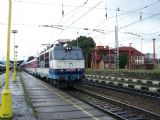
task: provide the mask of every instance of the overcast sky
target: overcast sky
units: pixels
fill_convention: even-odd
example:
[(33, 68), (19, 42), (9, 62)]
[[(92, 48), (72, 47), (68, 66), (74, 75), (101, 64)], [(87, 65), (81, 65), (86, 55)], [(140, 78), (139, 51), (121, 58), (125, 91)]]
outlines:
[[(119, 42), (119, 46), (129, 46), (129, 43), (133, 43), (132, 46), (144, 53), (153, 53), (153, 43), (152, 39), (155, 38), (156, 40), (156, 53), (159, 58), (160, 56), (160, 4), (160, 0), (12, 0), (12, 23), (11, 30), (18, 30), (18, 32), (15, 36), (15, 42), (18, 46), (18, 60), (25, 59), (32, 55), (36, 56), (38, 52), (46, 48), (40, 44), (49, 44), (54, 43), (55, 40), (60, 39), (75, 39), (81, 35), (92, 37), (96, 43), (96, 45), (102, 45), (106, 46), (115, 47), (115, 32), (114, 30), (116, 25), (118, 22), (119, 34), (118, 38)], [(8, 0), (0, 0), (0, 60), (5, 59), (6, 57), (7, 26), (8, 12)], [(13, 61), (13, 46), (14, 36), (15, 35), (11, 34), (11, 53), (10, 57)], [(141, 42), (143, 36), (142, 47), (141, 49)], [(117, 15), (117, 22), (116, 24), (116, 13)], [(116, 11), (118, 7), (120, 11)]]

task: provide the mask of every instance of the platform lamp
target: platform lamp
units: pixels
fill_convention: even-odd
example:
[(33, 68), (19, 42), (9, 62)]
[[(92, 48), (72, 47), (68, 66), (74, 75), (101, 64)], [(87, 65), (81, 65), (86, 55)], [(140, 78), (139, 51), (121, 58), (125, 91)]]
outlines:
[(17, 62), (16, 58), (18, 45), (15, 45), (14, 48), (14, 68), (13, 79), (15, 83), (16, 81), (16, 65), (17, 67), (16, 63), (17, 64), (16, 60)]
[(14, 70), (13, 77), (13, 81), (16, 82), (15, 69), (15, 51), (16, 47), (15, 42), (15, 34), (18, 33), (18, 30), (12, 30), (12, 32), (14, 35)]
[(17, 61), (18, 51), (15, 51), (15, 59), (16, 63), (14, 64), (16, 64), (15, 69), (15, 77), (17, 74), (17, 70), (16, 72), (17, 68)]
[(10, 40), (11, 24), (11, 13), (12, 1), (10, 0), (8, 0), (8, 22), (7, 37), (7, 48), (6, 63), (6, 70), (5, 85), (4, 90), (3, 90), (1, 95), (2, 95), (0, 110), (0, 117), (3, 118), (11, 118), (12, 116), (12, 98), (11, 93), (9, 89), (9, 68), (10, 52)]

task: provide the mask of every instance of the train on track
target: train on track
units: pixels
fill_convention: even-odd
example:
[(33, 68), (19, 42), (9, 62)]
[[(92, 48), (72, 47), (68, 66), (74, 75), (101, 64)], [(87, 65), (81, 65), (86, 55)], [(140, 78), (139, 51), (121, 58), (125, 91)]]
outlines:
[(56, 86), (65, 87), (70, 87), (74, 85), (75, 84), (79, 84), (84, 77), (84, 72), (85, 66), (83, 53), (81, 48), (77, 46), (73, 46), (53, 45), (53, 44), (49, 47), (47, 47), (47, 49), (41, 52), (37, 57), (30, 61), (23, 62), (20, 66), (20, 68), (37, 77), (42, 78), (47, 81), (48, 81), (54, 85)]
[(2, 62), (0, 62), (0, 72), (4, 72), (6, 69), (6, 65)]

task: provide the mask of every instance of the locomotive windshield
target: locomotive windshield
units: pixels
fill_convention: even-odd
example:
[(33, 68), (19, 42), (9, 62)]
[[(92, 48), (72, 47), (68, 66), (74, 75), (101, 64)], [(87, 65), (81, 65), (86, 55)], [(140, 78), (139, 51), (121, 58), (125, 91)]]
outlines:
[(84, 59), (83, 56), (81, 49), (73, 49), (69, 51), (64, 49), (55, 49), (54, 52), (54, 58), (57, 60), (83, 60)]

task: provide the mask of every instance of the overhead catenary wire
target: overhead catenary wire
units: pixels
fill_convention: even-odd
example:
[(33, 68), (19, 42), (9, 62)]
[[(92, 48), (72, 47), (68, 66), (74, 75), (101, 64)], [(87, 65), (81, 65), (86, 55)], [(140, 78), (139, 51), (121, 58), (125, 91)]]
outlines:
[[(144, 18), (140, 21), (138, 20), (136, 21), (123, 26), (121, 26), (117, 29), (123, 29), (131, 26), (135, 24), (143, 21), (154, 17), (156, 16), (160, 16), (160, 13), (156, 14), (155, 14), (151, 16)], [(114, 30), (112, 30), (106, 33), (105, 34), (112, 32), (114, 32)]]
[[(111, 30), (105, 33), (104, 32), (104, 30), (100, 29), (87, 28), (73, 27), (69, 26), (57, 25), (40, 25), (36, 24), (38, 25), (34, 24), (11, 24), (13, 25), (22, 26), (37, 27), (48, 27), (60, 29), (61, 28), (63, 30), (70, 28), (73, 29), (82, 29), (86, 30), (99, 31), (103, 31), (103, 34), (107, 34), (107, 33), (114, 32), (114, 30)], [(156, 16), (160, 16), (160, 13), (156, 14), (155, 14), (151, 16), (144, 18), (140, 21), (139, 20), (126, 25), (119, 27), (119, 29), (122, 29), (128, 27), (132, 25), (140, 22), (151, 18)], [(0, 25), (6, 25), (8, 24), (2, 23), (0, 23)]]
[[(152, 3), (148, 5), (145, 5), (144, 7), (140, 8), (139, 9), (145, 9), (145, 8), (148, 8), (149, 6), (151, 6), (157, 3), (157, 2), (159, 2), (159, 0)], [(130, 24), (124, 25), (124, 26), (120, 27), (120, 29), (124, 27), (124, 28), (128, 26), (131, 26), (132, 24), (135, 24), (135, 22)], [(91, 29), (93, 32), (94, 28), (88, 28), (88, 29)], [(138, 21), (136, 21), (136, 24)], [(80, 29), (83, 29), (83, 28), (80, 28)], [(95, 9), (97, 9), (97, 7)], [(14, 0), (17, 1), (17, 0)], [(119, 16), (120, 14), (118, 15)], [(69, 27), (72, 28), (72, 27)], [(77, 29), (78, 29), (78, 26)], [(22, 1), (21, 1), (22, 2)], [(108, 10), (108, 9), (107, 9)], [(138, 10), (138, 9), (137, 9)], [(127, 14), (127, 13), (126, 13)], [(115, 17), (115, 16), (114, 17)], [(152, 16), (151, 17), (152, 17)], [(109, 18), (108, 18), (109, 19)], [(66, 27), (66, 26), (65, 26)], [(68, 29), (68, 28), (67, 28)]]
[(92, 10), (101, 3), (103, 2), (101, 1), (99, 2), (97, 2), (99, 3), (95, 5), (90, 9), (79, 17), (75, 20), (69, 25), (68, 24), (67, 28), (58, 34), (57, 37), (60, 35), (71, 26), (78, 21)]
[[(127, 11), (124, 13), (117, 15), (118, 17), (122, 15), (128, 14), (132, 12), (136, 12), (137, 11), (142, 10), (151, 6), (157, 3), (158, 2), (160, 1), (158, 0), (152, 3), (139, 8), (140, 9), (136, 9), (131, 11)], [(59, 4), (48, 3), (40, 2), (34, 2), (28, 1), (29, 3), (32, 2), (30, 3), (41, 4), (54, 5), (61, 5)], [(99, 24), (95, 27), (92, 29), (96, 28), (105, 22), (106, 19), (104, 20)], [(28, 2), (24, 0), (23, 1), (19, 0), (15, 0), (15, 1), (22, 2)], [(68, 6), (73, 7), (78, 7), (73, 5), (68, 5)], [(109, 19), (113, 18), (116, 16), (111, 16), (113, 17), (106, 18)], [(84, 7), (83, 5), (83, 8), (91, 8), (89, 7)], [(96, 8), (98, 7), (94, 8), (94, 9), (98, 9)], [(121, 11), (123, 11), (122, 9)], [(81, 5), (81, 7), (82, 7), (82, 6)], [(104, 8), (103, 7), (103, 9), (104, 9)], [(108, 10), (108, 9), (107, 8), (107, 10)], [(93, 32), (93, 31), (92, 30), (92, 32)], [(90, 33), (89, 32), (89, 34), (90, 34)]]
[(128, 27), (132, 25), (140, 22), (154, 17), (156, 16), (160, 16), (160, 13), (156, 14), (155, 14), (151, 16), (141, 19), (141, 21), (139, 21), (139, 20), (131, 23), (123, 26), (118, 28), (121, 29)]
[[(72, 19), (73, 16), (78, 13), (78, 12), (83, 6), (87, 4), (88, 0), (84, 2), (84, 3), (73, 10), (72, 11), (73, 14), (67, 19), (63, 24), (67, 23), (70, 19)], [(62, 19), (64, 16), (60, 19), (62, 20), (57, 24), (61, 24), (59, 23), (63, 20)], [(63, 7), (62, 8), (63, 10)], [(74, 12), (75, 13), (73, 13), (73, 12)]]
[[(121, 16), (132, 13), (135, 13), (142, 10), (150, 7), (158, 3), (159, 1), (160, 3), (160, 0), (158, 0), (150, 4), (144, 6), (137, 9), (128, 11), (122, 10), (119, 11), (123, 12), (125, 13), (118, 14), (117, 17)], [(96, 28), (102, 25), (105, 21), (116, 17), (116, 15), (109, 17), (106, 19), (106, 18), (102, 20), (99, 24), (94, 27), (95, 28)], [(94, 31), (92, 31), (88, 34), (90, 34)], [(113, 10), (116, 11), (116, 10), (117, 9)], [(107, 10), (109, 10), (108, 8)], [(142, 18), (141, 17), (141, 19), (142, 19)]]

